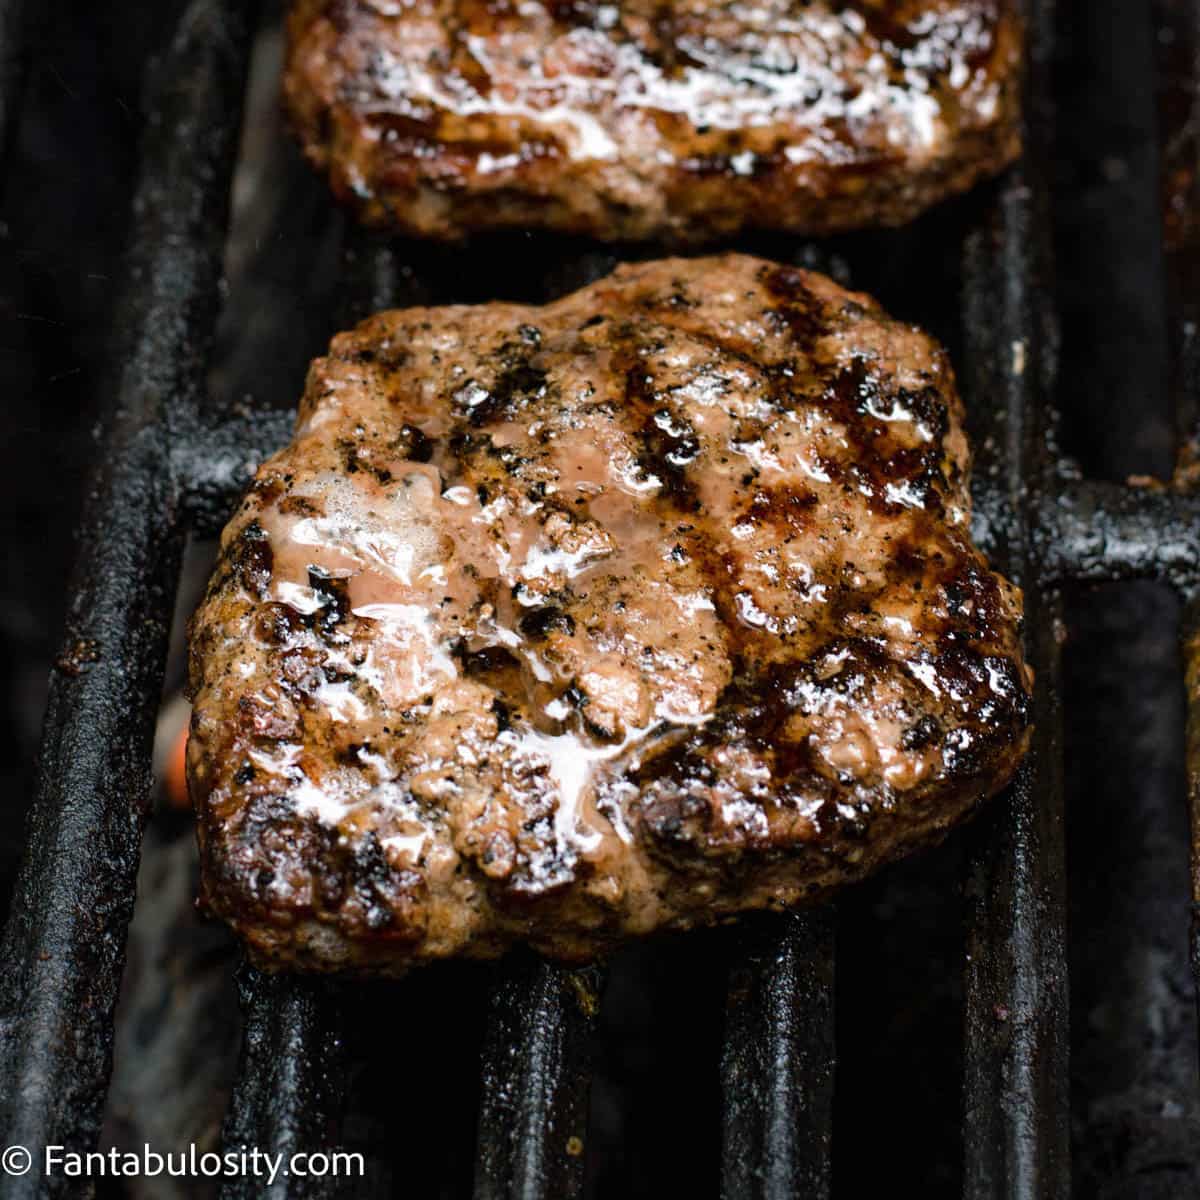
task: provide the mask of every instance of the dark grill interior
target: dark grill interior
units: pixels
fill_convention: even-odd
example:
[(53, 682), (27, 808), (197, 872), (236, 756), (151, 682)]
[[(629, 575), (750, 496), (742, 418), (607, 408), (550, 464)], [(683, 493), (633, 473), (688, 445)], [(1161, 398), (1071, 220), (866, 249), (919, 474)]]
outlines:
[[(384, 305), (549, 298), (597, 277), (630, 252), (541, 237), (482, 238), (467, 250), (371, 240), (347, 225), (283, 139), (272, 100), (279, 12), (229, 0), (111, 6), (106, 20), (65, 1), (0, 6), (0, 143), (7, 151), (5, 281), (26, 337), (11, 364), (7, 509), (14, 517), (2, 634), (14, 668), (7, 703), (27, 723), (46, 612), (66, 603), (24, 856), (13, 885), (0, 980), (0, 1141), (28, 1146), (109, 1144), (199, 1140), (231, 1088), (222, 1141), (277, 1151), (347, 1147), (367, 1154), (365, 1180), (281, 1181), (271, 1195), (568, 1196), (855, 1196), (912, 1188), (925, 1197), (1178, 1197), (1200, 1190), (1200, 1114), (1188, 923), (1200, 886), (1183, 795), (1200, 804), (1200, 716), (1194, 715), (1185, 778), (1183, 669), (1200, 692), (1194, 603), (1200, 581), (1200, 509), (1188, 436), (1197, 424), (1196, 59), (1200, 20), (1195, 4), (1030, 0), (1027, 161), (998, 183), (902, 229), (810, 244), (759, 236), (738, 248), (827, 270), (940, 336), (952, 351), (975, 428), (977, 536), (999, 567), (1026, 587), (1028, 650), (1039, 680), (1035, 749), (1008, 795), (938, 851), (894, 868), (827, 909), (631, 948), (605, 967), (574, 973), (520, 957), (500, 965), (434, 968), (399, 984), (355, 986), (238, 972), (243, 1027), (238, 1067), (229, 938), (190, 916), (190, 830), (167, 814), (149, 824), (131, 968), (120, 983), (150, 794), (147, 765), (167, 668), (180, 565), (220, 528), (253, 461), (284, 441), (306, 362), (348, 320)], [(78, 278), (110, 265), (137, 121), (131, 114), (110, 159), (79, 148), (94, 129), (71, 130), (76, 74), (91, 69), (95, 36), (109, 52), (97, 90), (129, 91), (149, 48), (141, 165), (121, 297), (105, 341), (108, 283)], [(50, 269), (75, 210), (42, 200), (58, 171), (96, 190), (98, 217), (77, 262)], [(36, 448), (69, 480), (74, 464), (94, 460), (71, 585), (58, 600), (73, 488), (49, 489)], [(0, 1195), (80, 1194), (78, 1181), (39, 1179), (0, 1179)], [(30, 759), (15, 715), (5, 769), (17, 795)], [(1177, 486), (1126, 486), (1127, 475), (1171, 477), (1181, 445)], [(255, 120), (237, 140), (248, 75)], [(249, 1180), (224, 1184), (228, 1197), (265, 1194)], [(111, 374), (98, 390), (89, 375), (102, 350)], [(190, 1087), (200, 1098), (173, 1126), (176, 1102)], [(85, 436), (93, 404), (103, 420), (98, 445)], [(114, 1096), (106, 1105), (117, 1017)], [(58, 327), (81, 330), (65, 350)]]

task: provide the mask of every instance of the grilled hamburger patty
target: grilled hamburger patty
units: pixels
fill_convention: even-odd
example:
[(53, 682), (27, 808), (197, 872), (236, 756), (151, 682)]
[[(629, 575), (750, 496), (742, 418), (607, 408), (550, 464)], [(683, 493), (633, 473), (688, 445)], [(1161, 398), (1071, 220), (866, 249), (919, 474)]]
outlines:
[(610, 277), (545, 307), (493, 304), (386, 312), (339, 336), (310, 372), (293, 443), (263, 465), (223, 537), (219, 564), (192, 627), (190, 781), (199, 816), (204, 900), (239, 931), (262, 964), (398, 973), (413, 963), (456, 955), (491, 956), (520, 941), (561, 959), (581, 960), (626, 937), (810, 900), (942, 835), (1009, 779), (1026, 746), (1030, 676), (1019, 649), (1020, 593), (990, 569), (969, 539), (968, 450), (950, 364), (932, 339), (822, 276), (743, 255), (622, 266)]
[(483, 228), (539, 226), (604, 238), (693, 240), (727, 235), (748, 227), (815, 233), (902, 222), (1010, 162), (1018, 152), (1020, 31), (1011, 0), (626, 0), (410, 0), (401, 6), (376, 0), (297, 0), (291, 16), (285, 96), (308, 157), (330, 176), (335, 192), (370, 222), (425, 236), (452, 237)]

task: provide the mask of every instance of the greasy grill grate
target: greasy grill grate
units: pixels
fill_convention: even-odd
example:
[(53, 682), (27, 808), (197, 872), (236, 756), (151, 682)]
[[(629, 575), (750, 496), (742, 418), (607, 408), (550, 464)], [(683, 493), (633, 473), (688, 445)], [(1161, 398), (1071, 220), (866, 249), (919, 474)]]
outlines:
[[(184, 535), (217, 528), (240, 484), (242, 464), (287, 439), (286, 417), (213, 411), (204, 376), (216, 321), (229, 192), (254, 23), (251, 6), (238, 0), (192, 0), (157, 71), (129, 269), (113, 360), (117, 365), (97, 475), (88, 496), (64, 646), (51, 689), (37, 799), (4, 943), (0, 994), (0, 1122), (7, 1144), (89, 1146), (96, 1140), (111, 1064), (112, 1027), (148, 796), (147, 767)], [(1029, 657), (1038, 675), (1035, 746), (1006, 800), (996, 803), (970, 833), (964, 1061), (964, 1186), (969, 1198), (1066, 1197), (1069, 1187), (1064, 845), (1058, 678), (1059, 584), (1149, 577), (1173, 584), (1190, 605), (1200, 588), (1200, 501), (1181, 490), (1141, 490), (1072, 478), (1059, 468), (1049, 403), (1055, 349), (1048, 294), (1046, 169), (1051, 137), (1052, 4), (1031, 0), (1027, 161), (979, 202), (961, 244), (964, 297), (958, 364), (975, 428), (978, 533), (997, 565), (1026, 588)], [(830, 1195), (834, 1061), (834, 920), (828, 908), (747, 929), (731, 973), (721, 1077), (724, 1094), (721, 1189), (728, 1200)], [(566, 1197), (579, 1188), (589, 1085), (589, 1036), (595, 1022), (602, 975), (525, 962), (502, 969), (489, 1010), (474, 1186), (480, 1199)], [(245, 968), (241, 981), (246, 1040), (225, 1142), (276, 1151), (337, 1146), (345, 1076), (337, 990), (320, 981), (267, 977)], [(431, 248), (393, 248), (350, 234), (343, 300), (357, 312), (427, 296), (446, 253)], [(1193, 244), (1182, 234), (1169, 243), (1166, 267), (1182, 419), (1190, 430), (1198, 413)], [(560, 249), (543, 265), (547, 291), (562, 291), (606, 270), (606, 253)], [(1188, 747), (1193, 829), (1200, 832), (1200, 711), (1193, 710)], [(279, 1181), (272, 1195), (336, 1195), (336, 1181)], [(14, 1197), (71, 1189), (33, 1174), (0, 1187)], [(1200, 632), (1188, 613), (1189, 695), (1200, 696)], [(9, 122), (17, 75), (9, 59), (0, 75), (0, 141)], [(1160, 0), (1163, 13), (1193, 44), (1194, 5)], [(1196, 145), (1172, 143), (1172, 164), (1190, 171)], [(0, 29), (15, 29), (17, 5), (0, 3)], [(228, 1196), (262, 1194), (248, 1181), (227, 1185)], [(1200, 858), (1195, 859), (1193, 901), (1200, 907)], [(774, 243), (767, 253), (795, 257), (798, 250)], [(805, 250), (805, 262), (826, 263), (825, 251)], [(1193, 934), (1194, 961), (1200, 974), (1200, 935)]]

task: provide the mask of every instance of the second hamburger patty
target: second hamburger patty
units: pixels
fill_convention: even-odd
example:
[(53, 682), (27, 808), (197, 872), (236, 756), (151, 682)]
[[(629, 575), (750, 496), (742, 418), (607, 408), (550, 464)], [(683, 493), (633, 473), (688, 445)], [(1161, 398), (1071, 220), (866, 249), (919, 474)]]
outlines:
[(815, 233), (902, 222), (1008, 163), (1017, 155), (1020, 31), (1010, 0), (811, 0), (600, 2), (596, 0), (413, 0), (400, 6), (365, 0), (298, 0), (290, 20), (291, 47), (284, 86), (289, 107), (309, 158), (329, 173), (335, 191), (369, 222), (427, 236), (452, 237), (478, 229), (542, 227), (612, 239), (700, 240), (756, 228)]
[(265, 464), (223, 537), (219, 566), (192, 627), (190, 780), (200, 819), (205, 897), (267, 965), (393, 972), (436, 957), (492, 955), (521, 940), (562, 958), (582, 959), (626, 937), (812, 899), (940, 836), (1009, 779), (1026, 746), (1029, 675), (1019, 647), (1020, 594), (989, 568), (969, 539), (968, 450), (950, 365), (932, 339), (821, 276), (739, 255), (621, 267), (609, 278), (543, 308), (502, 304), (383, 313), (338, 339), (311, 371), (293, 444)]

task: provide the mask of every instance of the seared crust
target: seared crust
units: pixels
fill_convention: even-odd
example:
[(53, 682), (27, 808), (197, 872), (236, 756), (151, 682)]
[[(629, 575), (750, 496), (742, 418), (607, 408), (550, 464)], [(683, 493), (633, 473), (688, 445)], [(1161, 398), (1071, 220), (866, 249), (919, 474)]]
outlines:
[(285, 98), (307, 155), (331, 180), (335, 193), (370, 224), (443, 239), (482, 229), (540, 227), (604, 238), (698, 241), (756, 228), (816, 234), (904, 221), (1010, 163), (1017, 154), (1021, 33), (1011, 0), (622, 0), (405, 0), (298, 0), (291, 15)]
[(223, 536), (219, 566), (192, 626), (190, 781), (199, 816), (206, 904), (235, 926), (263, 965), (391, 973), (439, 956), (493, 956), (518, 941), (563, 959), (586, 959), (622, 938), (810, 900), (942, 835), (1010, 777), (1026, 746), (1030, 677), (1019, 648), (1020, 593), (989, 569), (969, 540), (968, 452), (950, 364), (933, 340), (817, 274), (732, 255), (621, 267), (608, 279), (542, 308), (502, 304), (383, 313), (338, 338), (311, 370), (293, 443), (265, 464)]

